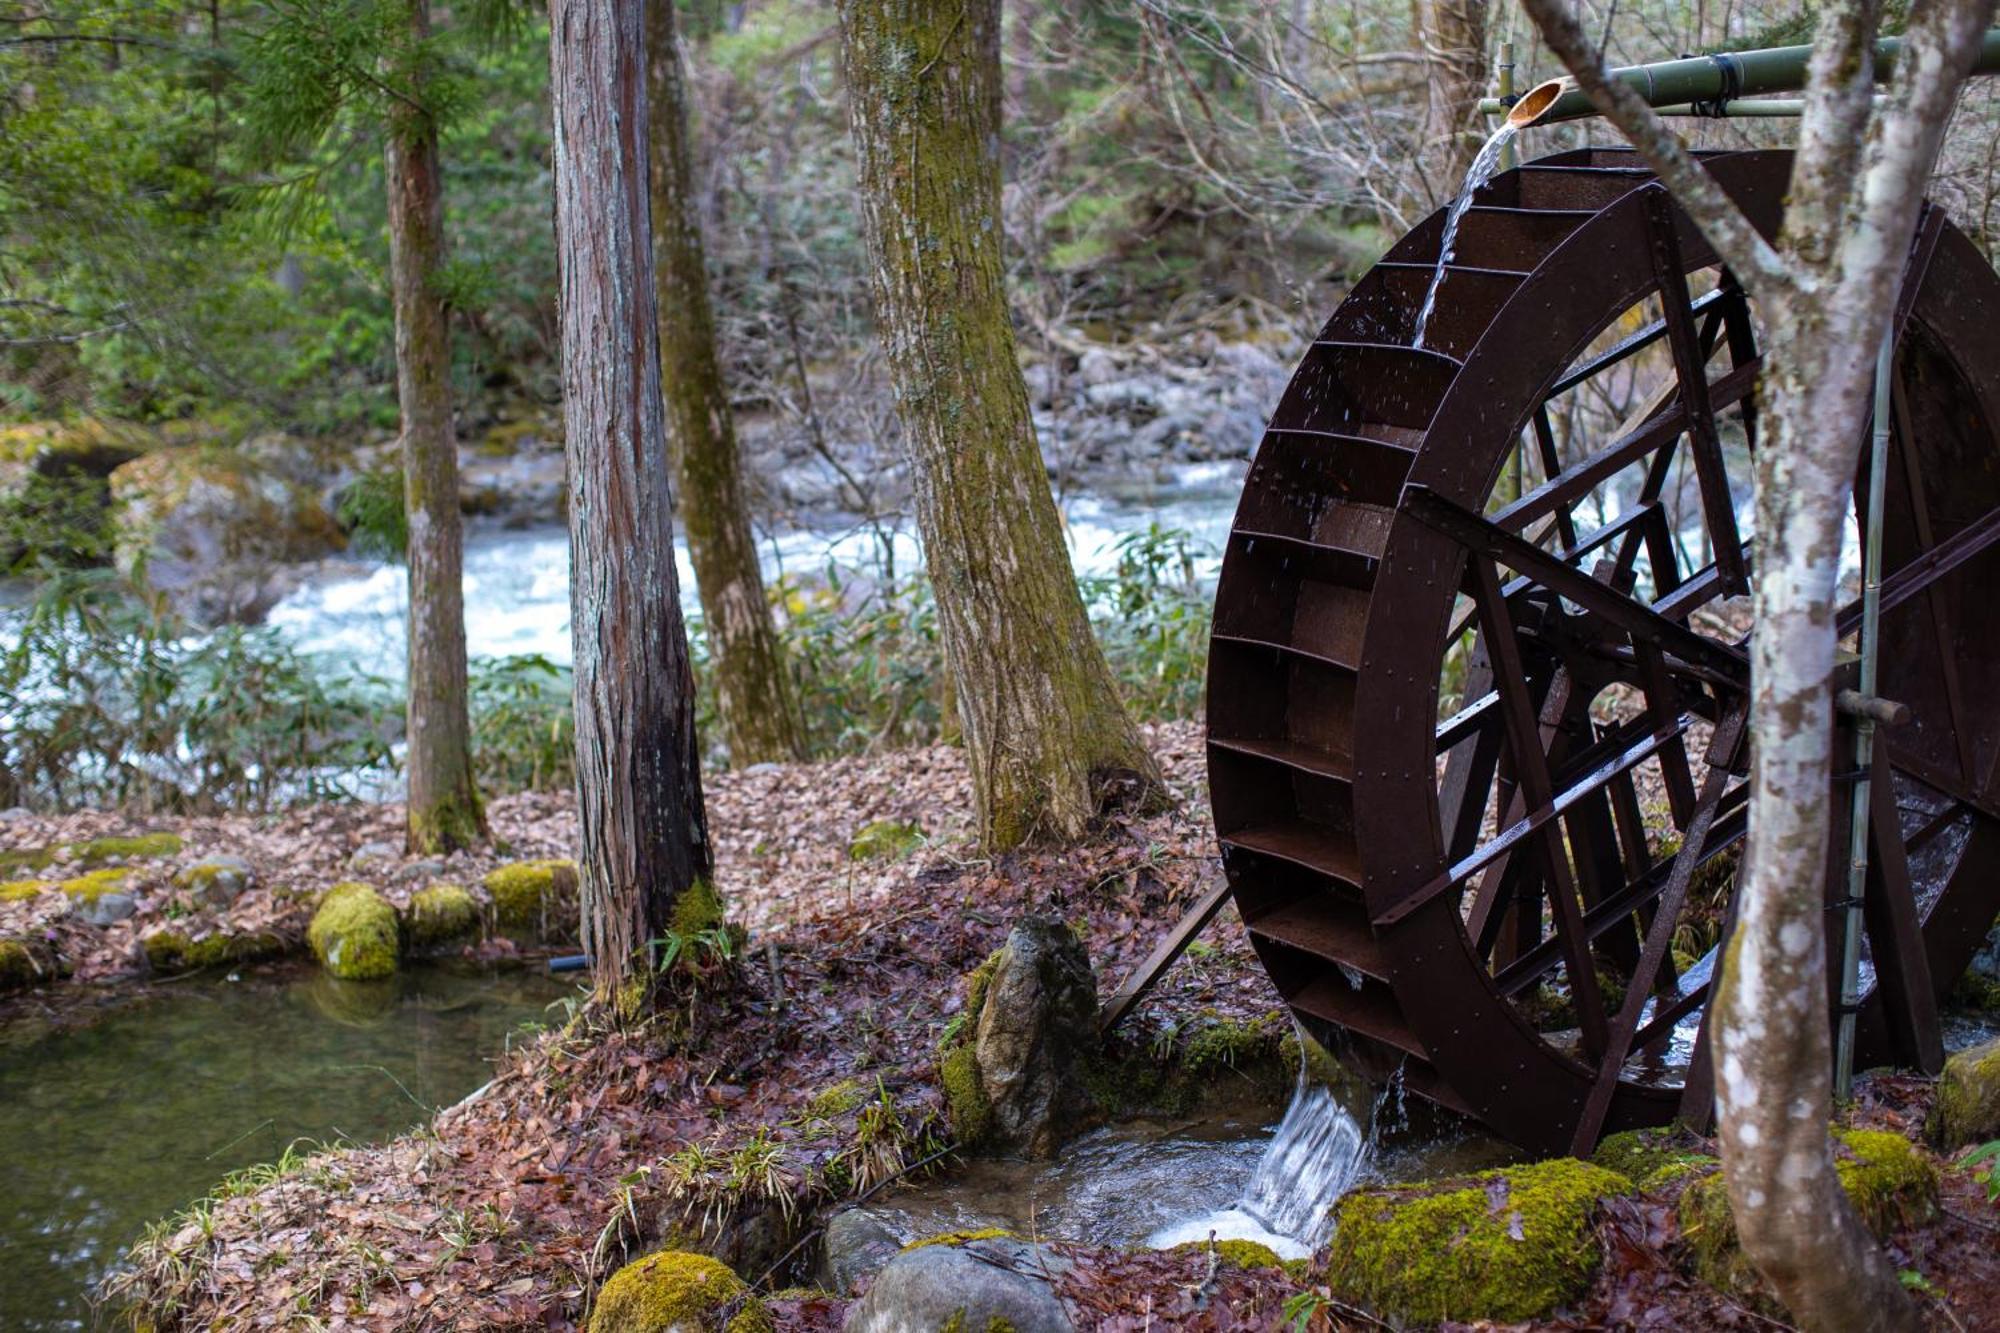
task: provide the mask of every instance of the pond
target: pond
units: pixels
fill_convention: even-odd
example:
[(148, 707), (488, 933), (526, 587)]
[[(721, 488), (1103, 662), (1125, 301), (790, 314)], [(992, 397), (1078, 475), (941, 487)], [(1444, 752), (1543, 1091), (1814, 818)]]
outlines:
[(316, 972), (185, 983), (116, 1005), (86, 1024), (0, 1035), (0, 1314), (0, 1329), (21, 1333), (93, 1327), (87, 1292), (147, 1226), (209, 1192), (232, 1170), (277, 1159), (296, 1141), (379, 1141), (411, 1128), (487, 1082), (497, 1056), (524, 1023), (562, 1019), (546, 1011), (575, 988), (536, 969), (433, 965), (378, 983), (345, 983)]

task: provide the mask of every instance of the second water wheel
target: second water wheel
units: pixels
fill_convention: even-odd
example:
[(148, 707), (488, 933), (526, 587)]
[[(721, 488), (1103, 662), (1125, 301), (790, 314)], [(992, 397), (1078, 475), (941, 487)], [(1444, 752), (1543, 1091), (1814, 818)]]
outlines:
[[(1443, 242), (1442, 212), (1412, 230), (1357, 285), (1312, 345), (1277, 408), (1248, 477), (1218, 582), (1209, 682), (1209, 780), (1225, 869), (1259, 955), (1298, 1019), (1378, 1072), (1537, 1151), (1586, 1151), (1602, 1133), (1706, 1113), (1711, 1088), (1699, 1029), (1744, 835), (1748, 604), (1754, 565), (1748, 473), (1761, 351), (1757, 310), (1646, 167), (1628, 152), (1580, 149), (1497, 176), (1466, 210), (1421, 348), (1410, 345)], [(1937, 999), (1963, 971), (2000, 909), (2000, 619), (1980, 604), (2000, 584), (1999, 277), (1937, 208), (1925, 209), (1899, 304), (1883, 558), (1880, 694), (1909, 706), (1908, 724), (1878, 732), (1859, 1061), (1935, 1069), (1941, 1058)], [(1790, 154), (1748, 151), (1706, 157), (1712, 175), (1767, 235), (1779, 224)], [(1828, 901), (1844, 896), (1846, 786), (1837, 784)], [(1852, 606), (1840, 620), (1847, 647), (1860, 612)]]

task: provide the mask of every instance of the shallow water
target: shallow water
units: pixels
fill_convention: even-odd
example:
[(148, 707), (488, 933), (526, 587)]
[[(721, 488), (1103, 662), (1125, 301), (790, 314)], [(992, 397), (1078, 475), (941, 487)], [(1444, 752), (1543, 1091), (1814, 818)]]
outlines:
[(19, 1333), (90, 1327), (85, 1293), (150, 1222), (183, 1208), (235, 1169), (277, 1159), (293, 1141), (378, 1141), (412, 1127), (488, 1081), (494, 1057), (525, 1021), (551, 1019), (545, 1009), (573, 988), (529, 967), (499, 970), (430, 966), (382, 983), (341, 983), (316, 972), (270, 980), (188, 983), (113, 1008), (87, 1025), (46, 1033), (0, 1034), (0, 1327)]

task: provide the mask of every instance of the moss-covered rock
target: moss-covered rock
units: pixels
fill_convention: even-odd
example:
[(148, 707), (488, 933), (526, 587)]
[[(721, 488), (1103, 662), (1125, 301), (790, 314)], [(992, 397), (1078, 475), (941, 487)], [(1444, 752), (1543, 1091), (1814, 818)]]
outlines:
[[(730, 1333), (767, 1333), (774, 1326), (762, 1304), (729, 1267), (707, 1256), (679, 1251), (659, 1251), (624, 1267), (614, 1274), (600, 1292), (588, 1324), (589, 1333), (708, 1333), (721, 1328)], [(733, 1306), (738, 1306), (733, 1316), (724, 1313)]]
[(1212, 1249), (1216, 1254), (1221, 1265), (1246, 1270), (1284, 1268), (1284, 1262), (1274, 1250), (1258, 1242), (1241, 1239), (1216, 1239), (1185, 1242), (1172, 1247), (1173, 1251), (1206, 1254)]
[[(1714, 1159), (1703, 1151), (1703, 1142), (1682, 1126), (1674, 1125), (1629, 1130), (1610, 1135), (1602, 1140), (1590, 1159), (1592, 1163), (1624, 1176), (1636, 1185), (1650, 1188), (1647, 1182), (1669, 1168), (1691, 1163), (1698, 1164), (1712, 1163)], [(1679, 1172), (1668, 1172), (1668, 1178)]]
[(58, 889), (73, 901), (80, 904), (93, 904), (105, 895), (120, 890), (124, 885), (130, 872), (122, 868), (104, 868), (58, 882)]
[[(1884, 1131), (1837, 1129), (1833, 1131), (1836, 1169), (1841, 1184), (1862, 1220), (1881, 1239), (1903, 1224), (1925, 1220), (1936, 1213), (1939, 1182), (1937, 1168), (1921, 1150), (1897, 1134)], [(1723, 1175), (1719, 1170), (1693, 1181), (1683, 1191), (1678, 1202), (1678, 1224), (1690, 1247), (1697, 1275), (1716, 1288), (1769, 1303), (1761, 1279), (1741, 1249)]]
[(141, 947), (153, 971), (163, 975), (179, 974), (213, 967), (236, 966), (278, 957), (288, 952), (287, 942), (280, 936), (271, 932), (229, 933), (217, 931), (197, 936), (183, 929), (168, 926), (142, 937)]
[(1372, 1188), (1351, 1193), (1337, 1205), (1335, 1232), (1328, 1260), (1328, 1279), (1336, 1296), (1367, 1305), (1394, 1319), (1430, 1323), (1448, 1319), (1514, 1322), (1531, 1319), (1583, 1293), (1601, 1256), (1589, 1230), (1600, 1200), (1629, 1192), (1631, 1184), (1624, 1176), (1575, 1159), (1559, 1159), (1436, 1183)]
[(1932, 1140), (1948, 1152), (1969, 1144), (2000, 1138), (2000, 1037), (1952, 1055), (1947, 1061), (1939, 1082), (1929, 1125)]
[(902, 1247), (902, 1252), (906, 1253), (936, 1245), (960, 1245), (975, 1241), (999, 1238), (1012, 1238), (1017, 1234), (1006, 1228), (991, 1227), (985, 1228), (959, 1230), (936, 1234), (911, 1241)]
[(308, 941), (327, 972), (349, 981), (385, 977), (395, 973), (399, 946), (398, 924), (394, 910), (371, 886), (355, 882), (333, 886), (324, 896), (308, 930)]
[(48, 881), (33, 879), (24, 879), (0, 882), (0, 903), (26, 901), (37, 897), (50, 885)]
[(254, 869), (245, 858), (231, 855), (210, 856), (183, 868), (174, 877), (175, 886), (188, 892), (198, 905), (216, 908), (226, 908), (251, 887), (255, 879)]
[(411, 950), (427, 950), (446, 946), (477, 935), (480, 928), (480, 909), (470, 892), (462, 886), (451, 884), (435, 884), (413, 894), (402, 919), (404, 936)]
[(14, 939), (0, 939), (0, 993), (42, 985), (68, 974), (64, 963), (48, 946), (34, 941)]
[(949, 1121), (955, 1138), (961, 1146), (972, 1146), (983, 1140), (992, 1128), (992, 1105), (985, 1090), (975, 1046), (968, 1042), (948, 1052), (940, 1061), (939, 1076), (945, 1095)]
[(1186, 1071), (1196, 1076), (1211, 1075), (1224, 1070), (1243, 1070), (1259, 1062), (1268, 1064), (1282, 1061), (1282, 1042), (1291, 1025), (1273, 1012), (1245, 1022), (1213, 1017), (1190, 1026), (1181, 1036), (1179, 1059)]
[(563, 859), (518, 862), (499, 867), (487, 874), (482, 882), (492, 900), (497, 921), (504, 928), (520, 930), (540, 929), (547, 913), (575, 895), (579, 881), (575, 862)]
[(921, 827), (914, 822), (882, 819), (864, 825), (851, 836), (848, 853), (851, 860), (898, 859), (907, 856), (923, 844), (925, 836)]
[(156, 859), (178, 855), (183, 849), (183, 840), (177, 835), (167, 832), (156, 832), (135, 836), (102, 837), (72, 844), (69, 849), (76, 864), (89, 867), (116, 860), (123, 862), (142, 859)]

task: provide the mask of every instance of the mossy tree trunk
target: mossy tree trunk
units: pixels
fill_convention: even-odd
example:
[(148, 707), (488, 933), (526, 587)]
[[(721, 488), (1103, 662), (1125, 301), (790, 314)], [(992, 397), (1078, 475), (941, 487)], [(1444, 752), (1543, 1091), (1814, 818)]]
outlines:
[(761, 574), (746, 505), (736, 435), (718, 357), (690, 160), (685, 88), (675, 33), (674, 4), (661, 2), (648, 5), (648, 90), (651, 139), (651, 191), (666, 432), (683, 525), (709, 636), (712, 673), (730, 759), (736, 764), (802, 759), (805, 747)]
[(427, 84), (428, 0), (406, 0), (408, 67), (398, 72), (411, 100), (396, 102), (390, 118), (386, 162), (397, 381), (407, 516), (407, 842), (411, 852), (436, 853), (474, 844), (486, 836), (484, 816), (472, 772), (462, 588), (462, 547), (455, 437), (451, 417), (449, 335), (438, 278), (444, 259), (442, 183), (436, 122), (421, 103)]
[(1158, 771), (1124, 709), (1081, 602), (1031, 422), (1003, 286), (1000, 192), (1000, 5), (998, 0), (841, 0), (852, 127), (861, 165), (863, 213), (873, 261), (875, 302), (915, 476), (916, 506), (984, 841), (1001, 848), (1035, 837), (1065, 840), (1082, 834), (1110, 780), (1153, 797), (1160, 792)]
[(673, 556), (671, 496), (660, 379), (648, 185), (645, 0), (555, 0), (551, 8), (551, 78), (571, 560), (571, 600), (583, 938), (598, 996), (626, 1016), (648, 1008), (653, 989), (652, 945), (670, 926), (677, 901), (709, 880), (712, 863), (701, 788), (692, 678)]

